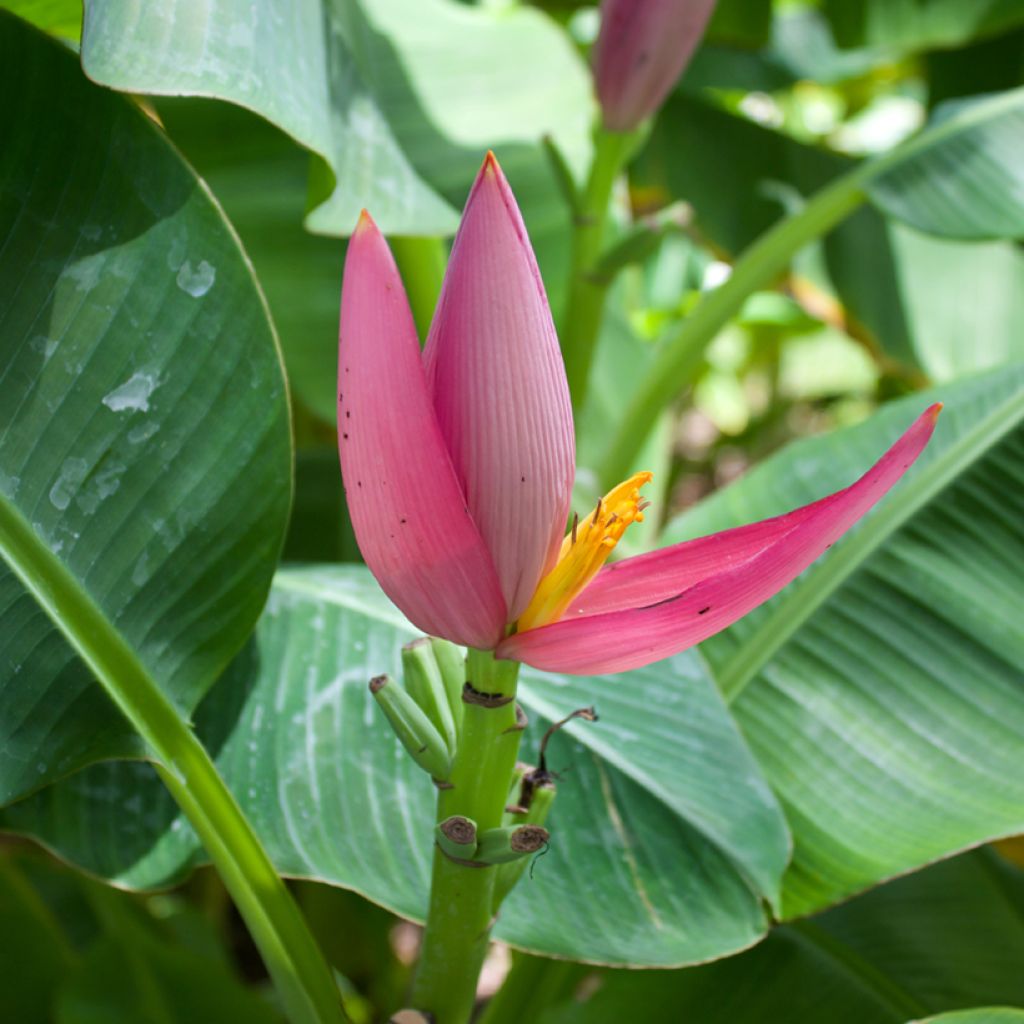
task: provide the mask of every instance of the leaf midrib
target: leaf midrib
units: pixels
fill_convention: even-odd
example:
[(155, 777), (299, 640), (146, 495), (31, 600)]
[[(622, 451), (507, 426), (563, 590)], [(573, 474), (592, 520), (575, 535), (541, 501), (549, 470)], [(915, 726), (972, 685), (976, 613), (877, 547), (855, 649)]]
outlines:
[(734, 654), (717, 672), (718, 683), (727, 701), (733, 703), (761, 670), (822, 605), (881, 545), (962, 472), (996, 445), (1024, 416), (1024, 391), (1018, 390), (932, 462), (899, 488), (857, 533), (835, 548), (830, 557), (773, 606)]

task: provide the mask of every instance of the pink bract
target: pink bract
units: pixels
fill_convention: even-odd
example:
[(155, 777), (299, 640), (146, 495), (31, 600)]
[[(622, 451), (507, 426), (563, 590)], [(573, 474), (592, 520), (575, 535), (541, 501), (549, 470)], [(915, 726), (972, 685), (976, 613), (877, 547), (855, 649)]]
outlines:
[[(603, 567), (587, 585), (567, 556), (540, 593), (565, 595), (533, 616), (534, 628), (516, 631), (516, 621), (558, 559), (569, 511), (574, 462), (573, 425), (566, 378), (544, 289), (519, 210), (497, 162), (489, 154), (468, 199), (423, 355), (401, 280), (384, 238), (365, 213), (349, 244), (342, 297), (339, 355), (338, 438), (348, 505), (361, 552), (386, 593), (412, 623), (425, 632), (552, 671), (587, 674), (627, 670), (677, 653), (724, 629), (791, 582), (891, 489), (926, 446), (941, 406), (929, 407), (863, 477), (846, 488), (792, 512)], [(577, 555), (603, 549), (598, 535), (590, 548), (568, 548)]]

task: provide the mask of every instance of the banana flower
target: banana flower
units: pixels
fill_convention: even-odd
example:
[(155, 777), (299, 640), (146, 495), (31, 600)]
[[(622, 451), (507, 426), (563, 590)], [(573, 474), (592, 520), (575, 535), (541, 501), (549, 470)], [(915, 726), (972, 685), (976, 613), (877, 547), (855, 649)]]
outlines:
[(630, 132), (658, 109), (687, 65), (701, 39), (715, 5), (715, 0), (604, 0), (601, 6), (601, 26), (593, 51), (593, 74), (605, 128), (614, 132)]
[(401, 280), (386, 242), (365, 212), (348, 245), (342, 294), (339, 354), (338, 434), (342, 472), (351, 518), (363, 557), (389, 597), (415, 626), (427, 633), (551, 671), (584, 674), (623, 671), (665, 658), (714, 635), (768, 599), (801, 573), (893, 486), (925, 447), (941, 406), (927, 409), (865, 475), (845, 489), (784, 515), (605, 565), (623, 531), (643, 519), (642, 487), (652, 474), (640, 473), (612, 489), (583, 519), (569, 519), (575, 457), (573, 421), (566, 378), (546, 295), (517, 203), (493, 155), (488, 155), (467, 201), (425, 347), (422, 352)]

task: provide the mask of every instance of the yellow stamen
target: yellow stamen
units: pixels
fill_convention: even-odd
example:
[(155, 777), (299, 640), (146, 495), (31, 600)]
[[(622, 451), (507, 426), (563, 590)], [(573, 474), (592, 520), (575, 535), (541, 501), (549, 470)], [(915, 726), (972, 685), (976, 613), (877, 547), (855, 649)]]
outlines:
[(571, 531), (563, 541), (556, 565), (541, 581), (528, 606), (518, 619), (517, 628), (521, 631), (549, 624), (560, 619), (575, 598), (590, 582), (605, 562), (629, 525), (643, 521), (647, 503), (641, 500), (639, 489), (652, 479), (653, 473), (641, 472), (619, 484), (597, 502), (596, 508), (583, 521), (574, 521)]

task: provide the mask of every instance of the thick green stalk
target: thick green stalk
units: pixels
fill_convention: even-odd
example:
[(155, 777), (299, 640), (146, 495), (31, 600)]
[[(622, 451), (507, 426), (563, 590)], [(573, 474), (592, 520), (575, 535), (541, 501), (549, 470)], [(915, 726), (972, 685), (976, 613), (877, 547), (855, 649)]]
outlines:
[(0, 499), (0, 553), (91, 671), (151, 750), (159, 774), (197, 832), (248, 927), (293, 1024), (337, 1024), (345, 1020), (336, 984), (299, 910), (206, 751), (132, 649), (66, 567), (51, 552), (12, 505)]
[(431, 322), (445, 272), (447, 260), (446, 248), (441, 238), (433, 237), (393, 236), (388, 240), (404, 284), (413, 316), (421, 341), (425, 341)]
[(586, 188), (574, 216), (570, 291), (561, 322), (560, 338), (574, 410), (581, 409), (585, 400), (593, 356), (602, 319), (607, 285), (591, 273), (601, 256), (611, 195), (616, 179), (635, 141), (635, 135), (609, 132), (599, 128), (595, 133), (595, 152)]
[(603, 486), (609, 488), (630, 473), (636, 455), (662, 409), (674, 399), (683, 385), (692, 379), (703, 360), (706, 348), (752, 292), (767, 285), (782, 272), (797, 251), (829, 230), (855, 210), (865, 199), (864, 185), (876, 172), (879, 165), (867, 164), (856, 168), (821, 190), (796, 213), (785, 218), (764, 234), (743, 253), (726, 282), (704, 296), (675, 333), (663, 341), (658, 354), (633, 395), (602, 465), (600, 474)]
[[(421, 954), (411, 1002), (418, 1009), (431, 1013), (436, 1024), (466, 1024), (472, 1012), (477, 982), (486, 952), (493, 923), (492, 905), (496, 866), (478, 867), (456, 863), (435, 846), (429, 909)], [(500, 827), (518, 751), (521, 732), (516, 716), (514, 697), (519, 663), (495, 661), (491, 653), (471, 650), (467, 656), (467, 681), (476, 693), (490, 696), (490, 701), (464, 700), (463, 722), (450, 778), (451, 787), (438, 791), (437, 822), (458, 814), (474, 820), (480, 831)]]

